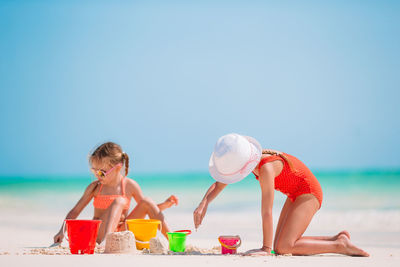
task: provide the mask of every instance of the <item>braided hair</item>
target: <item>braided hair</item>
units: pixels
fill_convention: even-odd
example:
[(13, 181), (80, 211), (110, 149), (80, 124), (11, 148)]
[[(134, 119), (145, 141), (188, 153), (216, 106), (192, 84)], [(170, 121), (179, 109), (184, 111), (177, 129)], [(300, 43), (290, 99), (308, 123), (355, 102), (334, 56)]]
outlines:
[(98, 160), (100, 161), (105, 159), (109, 161), (111, 165), (115, 165), (120, 163), (124, 166), (125, 164), (125, 176), (127, 176), (129, 169), (129, 157), (122, 149), (118, 144), (111, 142), (106, 142), (96, 148), (90, 156), (89, 161), (90, 165), (94, 160)]

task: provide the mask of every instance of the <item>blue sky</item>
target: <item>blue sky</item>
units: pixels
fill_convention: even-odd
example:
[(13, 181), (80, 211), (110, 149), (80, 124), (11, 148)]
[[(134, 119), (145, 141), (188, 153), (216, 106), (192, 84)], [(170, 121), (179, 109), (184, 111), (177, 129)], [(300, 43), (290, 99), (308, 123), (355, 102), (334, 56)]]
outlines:
[(316, 1), (0, 1), (0, 175), (83, 174), (88, 172), (87, 154), (97, 145), (105, 141), (116, 141), (133, 159), (132, 166), (136, 172), (206, 171), (210, 154), (218, 137), (226, 133), (235, 132), (253, 136), (266, 148), (274, 148), (296, 155), (313, 169), (400, 168), (400, 132), (400, 54), (400, 4), (395, 1), (338, 1), (327, 3)]

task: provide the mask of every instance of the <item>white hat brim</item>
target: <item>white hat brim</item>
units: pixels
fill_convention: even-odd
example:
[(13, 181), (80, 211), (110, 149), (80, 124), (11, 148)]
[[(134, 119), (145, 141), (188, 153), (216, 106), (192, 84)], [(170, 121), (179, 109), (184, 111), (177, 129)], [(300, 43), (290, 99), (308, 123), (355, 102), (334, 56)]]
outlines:
[(253, 145), (255, 149), (255, 153), (257, 154), (257, 160), (252, 162), (246, 166), (245, 170), (241, 172), (234, 175), (224, 175), (219, 172), (218, 171), (215, 166), (214, 161), (214, 151), (212, 154), (209, 161), (209, 171), (211, 176), (217, 181), (226, 184), (230, 184), (235, 183), (240, 181), (249, 175), (254, 169), (258, 164), (261, 158), (262, 152), (262, 148), (259, 142), (255, 139), (249, 136), (242, 136), (245, 138)]

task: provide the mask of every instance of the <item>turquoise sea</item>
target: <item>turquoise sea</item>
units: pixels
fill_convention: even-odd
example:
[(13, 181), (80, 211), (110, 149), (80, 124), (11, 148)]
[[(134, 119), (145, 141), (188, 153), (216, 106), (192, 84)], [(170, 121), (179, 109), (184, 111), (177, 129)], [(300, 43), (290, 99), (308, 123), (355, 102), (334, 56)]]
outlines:
[[(320, 182), (323, 190), (324, 195), (323, 208), (344, 210), (351, 209), (373, 209), (400, 210), (400, 170), (381, 170), (379, 171), (326, 171), (314, 172)], [(51, 176), (28, 176), (0, 177), (0, 208), (9, 208), (28, 205), (51, 209), (71, 206), (77, 201), (88, 184), (95, 179), (89, 174), (80, 176), (69, 176), (65, 175)], [(178, 173), (174, 174), (137, 174), (130, 176), (138, 182), (146, 196), (151, 197), (160, 202), (171, 194), (177, 195), (181, 199), (179, 208), (192, 210), (201, 199), (209, 186), (214, 182), (208, 173)], [(258, 183), (252, 174), (240, 182), (228, 186), (215, 201), (212, 208), (228, 210), (232, 209), (236, 210), (241, 209), (248, 210), (257, 206), (260, 196)], [(281, 193), (276, 191), (276, 203), (282, 203), (285, 198)]]
[[(400, 170), (381, 170), (377, 171), (317, 171), (313, 172), (321, 183), (324, 195), (322, 206), (313, 219), (306, 233), (313, 235), (333, 234), (344, 229), (351, 231), (353, 237), (360, 245), (373, 246), (389, 246), (400, 247)], [(58, 230), (66, 214), (79, 199), (86, 187), (95, 178), (88, 173), (88, 175), (76, 176), (63, 175), (53, 176), (13, 176), (0, 178), (0, 209), (4, 216), (0, 216), (0, 231), (13, 232), (27, 231), (31, 239), (21, 239), (21, 244), (37, 245), (39, 239), (44, 246), (51, 241), (53, 236)], [(210, 205), (200, 230), (192, 234), (192, 239), (213, 239), (222, 234), (238, 234), (248, 241), (261, 242), (260, 193), (258, 182), (252, 174), (242, 181), (227, 187)], [(129, 176), (137, 181), (145, 195), (160, 203), (172, 194), (178, 196), (180, 203), (164, 212), (172, 229), (193, 229), (192, 214), (208, 188), (215, 181), (206, 173), (194, 173), (156, 174), (134, 174)], [(275, 190), (274, 216), (275, 226), (286, 197)], [(90, 203), (78, 218), (92, 218), (93, 208)], [(132, 200), (131, 208), (135, 205)]]

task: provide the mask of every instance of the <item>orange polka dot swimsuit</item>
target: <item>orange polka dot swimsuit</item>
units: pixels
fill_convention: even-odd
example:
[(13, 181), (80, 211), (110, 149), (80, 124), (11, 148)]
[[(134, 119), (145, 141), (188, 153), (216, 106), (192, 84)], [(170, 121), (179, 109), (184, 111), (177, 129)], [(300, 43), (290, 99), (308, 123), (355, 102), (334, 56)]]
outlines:
[[(259, 170), (266, 163), (278, 160), (282, 161), (284, 166), (281, 172), (274, 180), (274, 188), (279, 191), (288, 196), (288, 197), (293, 203), (297, 197), (304, 194), (313, 194), (318, 200), (321, 207), (323, 196), (322, 189), (319, 182), (309, 169), (300, 160), (293, 156), (285, 153), (282, 154), (289, 160), (287, 162), (282, 156), (278, 155), (273, 155), (266, 157), (262, 158), (260, 162), (256, 168)], [(256, 180), (258, 177), (256, 174)]]
[(127, 209), (129, 209), (130, 205), (130, 198), (126, 197), (125, 195), (124, 180), (126, 179), (122, 178), (121, 181), (121, 185), (122, 195), (100, 195), (103, 185), (102, 183), (100, 186), (99, 192), (94, 196), (93, 206), (98, 209), (107, 209), (113, 202), (116, 198), (121, 197), (121, 196), (127, 200), (127, 202), (125, 206), (124, 205), (124, 210)]

